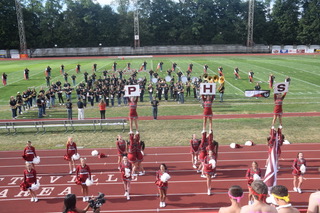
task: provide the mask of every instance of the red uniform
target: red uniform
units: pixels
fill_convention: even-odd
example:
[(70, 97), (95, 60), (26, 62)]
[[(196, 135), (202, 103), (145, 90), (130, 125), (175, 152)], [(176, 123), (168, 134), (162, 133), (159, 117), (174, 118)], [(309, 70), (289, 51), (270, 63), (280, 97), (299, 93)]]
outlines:
[[(160, 170), (159, 169), (156, 173), (156, 185), (157, 185), (159, 189), (167, 189), (168, 187), (168, 180), (167, 182), (163, 182), (161, 181), (161, 177), (163, 174), (164, 173)], [(167, 170), (166, 172), (168, 173)]]
[(270, 75), (269, 78), (269, 88), (272, 89), (273, 87), (275, 77), (272, 75)]
[(67, 146), (67, 153), (68, 159), (71, 159), (72, 156), (77, 153), (77, 147), (75, 142), (71, 143), (73, 144), (68, 143)]
[(298, 176), (302, 175), (300, 169), (300, 167), (304, 164), (305, 167), (306, 165), (306, 160), (304, 158), (300, 160), (299, 158), (296, 158), (293, 163), (293, 169), (292, 173), (294, 176)]
[(36, 173), (37, 172), (33, 169), (32, 168), (29, 172), (26, 168), (24, 171), (24, 181), (23, 181), (26, 185), (27, 190), (29, 188), (30, 188), (32, 184), (37, 182)]
[(26, 146), (23, 153), (24, 153), (23, 156), (23, 158), (27, 161), (33, 161), (34, 157), (38, 156), (36, 154), (35, 148), (32, 146)]
[(260, 175), (259, 176), (260, 178), (262, 174), (261, 173), (261, 169), (259, 168), (257, 168), (255, 172), (253, 168), (249, 168), (246, 173), (246, 178), (248, 182), (248, 185), (252, 185), (251, 184), (254, 180), (253, 178), (254, 174)]
[(79, 185), (84, 185), (87, 179), (87, 178), (91, 179), (91, 173), (90, 169), (88, 165), (85, 165), (83, 168), (80, 164), (78, 167), (77, 165), (76, 173), (77, 179), (76, 184)]
[[(120, 170), (122, 177), (123, 181), (131, 181), (132, 177), (131, 175), (132, 171), (132, 164), (129, 162), (126, 163), (126, 164), (122, 162), (121, 162), (120, 166)], [(125, 176), (125, 170), (128, 169), (130, 170), (130, 175), (129, 177)]]
[(281, 98), (278, 98), (276, 93), (275, 95), (274, 93), (274, 104), (275, 102), (274, 110), (274, 114), (278, 115), (282, 115), (283, 112), (282, 107), (283, 101), (286, 95), (286, 93), (284, 93)]
[(134, 101), (131, 101), (129, 98), (129, 108), (130, 106), (129, 117), (131, 119), (137, 119), (138, 117), (137, 110), (136, 112), (137, 107), (138, 97), (136, 97)]
[(278, 145), (277, 150), (278, 158), (281, 154), (281, 147), (283, 143), (284, 139), (284, 138), (282, 134), (282, 129), (280, 128), (279, 127), (277, 132), (275, 129), (271, 129), (270, 132), (270, 136), (268, 138), (268, 144), (269, 148), (268, 153), (270, 154), (275, 143), (276, 143), (276, 138), (278, 133)]
[(122, 156), (122, 155), (126, 154), (126, 141), (122, 139), (121, 140), (117, 140), (116, 145), (117, 145), (118, 155)]
[(191, 139), (190, 142), (190, 153), (192, 153), (196, 154), (198, 152), (200, 144), (200, 140), (198, 139)]
[(199, 151), (199, 158), (201, 162), (204, 162), (204, 160), (207, 155), (207, 151), (206, 149), (209, 144), (209, 141), (212, 141), (213, 137), (213, 136), (212, 132), (207, 139), (206, 134), (206, 132), (203, 132), (202, 135), (201, 144), (200, 142)]
[(213, 159), (216, 160), (215, 157), (216, 156), (206, 156), (204, 160), (204, 174), (207, 174), (211, 176), (215, 174), (216, 169), (212, 167), (212, 165), (208, 162)]
[(135, 140), (134, 135), (135, 134), (130, 134), (129, 137), (130, 143), (128, 149), (128, 159), (131, 163), (135, 163), (137, 160), (137, 151), (139, 144), (140, 137), (138, 133)]
[(140, 141), (140, 137), (139, 136), (138, 144), (136, 148), (137, 148), (136, 151), (136, 157), (138, 162), (142, 162), (143, 161), (143, 157), (142, 152), (143, 151), (142, 148)]
[(206, 99), (204, 95), (202, 95), (203, 105), (204, 109), (203, 114), (204, 117), (211, 117), (213, 116), (212, 107), (212, 103), (214, 98), (213, 94), (212, 96), (209, 96), (209, 101), (207, 98)]

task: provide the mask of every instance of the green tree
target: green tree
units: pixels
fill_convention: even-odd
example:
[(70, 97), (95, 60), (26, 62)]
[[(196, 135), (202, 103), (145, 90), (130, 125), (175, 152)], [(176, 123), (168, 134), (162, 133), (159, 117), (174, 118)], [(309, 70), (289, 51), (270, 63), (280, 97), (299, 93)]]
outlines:
[(13, 1), (0, 0), (0, 49), (19, 48), (19, 39), (18, 32), (17, 19), (15, 7), (15, 2)]

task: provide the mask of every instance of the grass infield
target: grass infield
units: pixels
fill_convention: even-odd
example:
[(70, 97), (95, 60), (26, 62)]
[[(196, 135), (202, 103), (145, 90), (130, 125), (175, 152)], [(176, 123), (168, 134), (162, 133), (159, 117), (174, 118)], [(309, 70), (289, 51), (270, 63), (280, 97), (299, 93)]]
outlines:
[[(91, 74), (91, 70), (94, 63), (98, 64), (97, 76), (101, 76), (104, 69), (111, 70), (114, 61), (118, 62), (118, 69), (124, 69), (127, 63), (131, 62), (131, 68), (138, 69), (143, 61), (148, 62), (147, 71), (151, 69), (156, 70), (157, 65), (160, 61), (164, 62), (163, 71), (158, 74), (163, 78), (167, 75), (165, 71), (170, 68), (173, 62), (178, 63), (178, 68), (185, 74), (189, 64), (194, 64), (192, 76), (201, 76), (203, 72), (203, 64), (209, 65), (208, 75), (215, 75), (219, 66), (223, 67), (226, 80), (225, 89), (224, 103), (214, 102), (213, 110), (215, 114), (242, 114), (271, 113), (273, 109), (273, 97), (271, 92), (271, 98), (244, 98), (244, 90), (253, 89), (254, 85), (248, 82), (248, 71), (253, 69), (255, 82), (260, 82), (262, 89), (268, 89), (268, 77), (271, 73), (275, 75), (277, 82), (283, 82), (288, 75), (292, 79), (289, 90), (283, 106), (285, 112), (319, 112), (320, 94), (320, 75), (319, 70), (320, 64), (319, 55), (254, 55), (238, 56), (234, 55), (222, 56), (166, 57), (140, 58), (133, 59), (103, 58), (34, 59), (30, 60), (0, 60), (0, 71), (8, 73), (8, 86), (0, 85), (0, 119), (11, 119), (11, 112), (8, 106), (9, 97), (30, 87), (35, 87), (38, 91), (41, 87), (45, 88), (44, 70), (49, 65), (52, 69), (52, 80), (64, 82), (59, 70), (61, 64), (65, 64), (65, 70), (69, 73), (69, 77), (75, 73), (76, 64), (81, 64), (81, 73), (77, 75), (76, 83), (83, 81), (83, 72), (86, 71)], [(192, 133), (200, 134), (202, 127), (202, 120), (158, 120), (156, 121), (139, 121), (142, 137), (146, 142), (148, 146), (164, 146), (187, 145)], [(222, 119), (213, 121), (216, 140), (223, 144), (228, 144), (232, 142), (241, 143), (247, 140), (252, 140), (257, 143), (265, 143), (271, 123), (271, 118), (257, 119)], [(52, 149), (64, 147), (67, 136), (60, 128), (42, 135), (36, 135), (28, 130), (19, 130), (19, 134), (7, 136), (4, 129), (0, 134), (0, 150), (6, 150), (22, 149), (26, 140), (31, 140), (38, 149)], [(296, 142), (319, 142), (320, 138), (318, 131), (320, 117), (316, 117), (284, 118), (284, 133), (289, 141)], [(118, 127), (112, 127), (102, 133), (93, 133), (84, 129), (78, 129), (73, 135), (80, 146), (89, 147), (113, 147), (116, 135), (122, 133)], [(159, 115), (201, 115), (203, 111), (198, 101), (191, 96), (186, 98), (185, 104), (180, 105), (171, 100), (167, 102), (160, 101)], [(138, 116), (152, 116), (151, 109), (147, 93), (144, 102), (138, 104)], [(128, 116), (128, 107), (122, 107), (107, 108), (107, 117), (117, 117)], [(59, 106), (47, 112), (49, 118), (66, 118), (67, 114), (64, 106)], [(85, 109), (85, 117), (99, 117), (99, 112), (97, 106)], [(30, 110), (21, 116), (18, 119), (31, 119), (37, 117), (37, 110)], [(23, 70), (27, 67), (30, 71), (30, 81), (23, 80)], [(234, 67), (239, 67), (241, 79), (235, 81), (233, 71)], [(149, 72), (139, 72), (138, 78), (146, 76), (149, 80)], [(75, 107), (73, 117), (77, 117)], [(75, 104), (75, 94), (72, 100)]]

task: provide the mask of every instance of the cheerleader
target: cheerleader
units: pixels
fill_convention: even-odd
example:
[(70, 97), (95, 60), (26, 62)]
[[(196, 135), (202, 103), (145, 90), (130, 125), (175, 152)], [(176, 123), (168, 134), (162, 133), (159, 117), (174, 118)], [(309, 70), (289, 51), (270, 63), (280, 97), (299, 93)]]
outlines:
[(203, 163), (204, 164), (205, 157), (207, 156), (207, 149), (206, 149), (209, 144), (210, 143), (208, 142), (213, 140), (213, 134), (211, 129), (208, 136), (207, 136), (205, 131), (202, 132), (202, 137), (201, 142), (199, 146), (199, 158), (201, 162), (201, 163), (198, 168), (197, 173), (198, 173), (202, 172), (201, 177), (206, 178), (206, 174), (205, 176), (203, 169), (204, 167)]
[(136, 131), (138, 131), (138, 121), (137, 123), (138, 115), (136, 110), (137, 108), (138, 97), (129, 97), (129, 105), (130, 109), (129, 114), (130, 130), (130, 132), (133, 132), (133, 122), (135, 122)]
[[(127, 150), (126, 141), (122, 139), (122, 137), (123, 136), (119, 135), (118, 134), (116, 143), (118, 154), (118, 164), (119, 166), (122, 160), (123, 156), (126, 156), (127, 154)], [(120, 167), (117, 168), (120, 169)]]
[(133, 166), (133, 170), (132, 173), (135, 177), (137, 174), (136, 175), (137, 163), (137, 148), (139, 144), (140, 137), (139, 132), (136, 132), (135, 136), (133, 133), (129, 133), (129, 137), (128, 154), (128, 159)]
[(205, 174), (207, 181), (207, 192), (210, 197), (211, 193), (211, 178), (213, 178), (217, 175), (215, 174), (216, 168), (216, 161), (214, 154), (213, 156), (213, 151), (210, 150), (204, 160), (203, 173)]
[(38, 202), (38, 199), (35, 192), (31, 189), (31, 185), (33, 184), (37, 184), (36, 172), (34, 168), (33, 170), (33, 165), (31, 163), (27, 163), (26, 165), (26, 169), (24, 171), (24, 177), (22, 185), (22, 187), (21, 187), (23, 191), (27, 191), (28, 190), (30, 194), (31, 198), (31, 202)]
[[(301, 188), (301, 187), (303, 180), (303, 176), (305, 171), (303, 171), (302, 167), (306, 168), (306, 161), (303, 157), (303, 153), (299, 152), (301, 153), (298, 153), (297, 157), (293, 162), (293, 169), (292, 173), (294, 178), (293, 180), (293, 184), (294, 188), (293, 189), (295, 192), (302, 193)], [(299, 183), (298, 181), (299, 179)]]
[(88, 187), (86, 184), (87, 179), (93, 180), (91, 178), (91, 173), (90, 169), (88, 165), (86, 165), (86, 158), (80, 158), (80, 165), (77, 167), (76, 172), (76, 183), (77, 185), (81, 185), (81, 191), (83, 195), (83, 202), (89, 201), (88, 191)]
[(129, 162), (127, 157), (125, 156), (124, 155), (120, 164), (120, 171), (121, 173), (124, 186), (125, 193), (124, 196), (126, 196), (127, 200), (130, 200), (130, 185), (132, 178), (132, 164)]
[(198, 160), (199, 154), (199, 152), (200, 140), (196, 138), (196, 134), (194, 134), (193, 133), (192, 138), (190, 141), (190, 151), (192, 158), (191, 163), (192, 161), (193, 168), (197, 169), (197, 165), (196, 165)]
[(73, 142), (73, 138), (72, 137), (68, 137), (67, 146), (67, 155), (66, 153), (65, 158), (68, 162), (69, 160), (69, 174), (73, 174), (71, 173), (76, 171), (76, 169), (75, 160), (71, 157), (75, 154), (77, 154), (77, 147), (75, 142)]
[(27, 141), (27, 145), (24, 150), (23, 153), (22, 158), (23, 156), (23, 159), (27, 162), (25, 163), (30, 163), (33, 167), (34, 168), (35, 168), (33, 163), (33, 159), (36, 157), (37, 157), (35, 149), (32, 145), (32, 142), (31, 141)]
[[(252, 182), (255, 180), (260, 178), (262, 174), (261, 175), (261, 170), (258, 166), (258, 163), (255, 161), (252, 162), (252, 167), (247, 170), (246, 175), (247, 182), (248, 188), (250, 187)], [(253, 202), (254, 201), (253, 196), (250, 192), (251, 192), (249, 189), (248, 198), (248, 202), (250, 206)]]
[(212, 129), (212, 119), (213, 115), (212, 108), (212, 103), (214, 99), (214, 95), (202, 95), (203, 105), (203, 131), (205, 131), (208, 118), (209, 120), (209, 129)]
[(273, 128), (276, 121), (278, 117), (279, 118), (279, 122), (280, 124), (279, 128), (282, 128), (282, 116), (283, 112), (282, 107), (283, 101), (286, 95), (286, 93), (283, 94), (283, 95), (281, 93), (275, 94), (274, 95), (274, 104), (275, 102), (274, 111), (274, 115), (272, 123), (272, 126)]
[(167, 192), (168, 186), (168, 181), (163, 181), (161, 177), (165, 174), (168, 174), (168, 172), (166, 164), (161, 164), (159, 169), (156, 173), (156, 184), (158, 188), (160, 196), (160, 207), (165, 207), (166, 205), (165, 201), (166, 199)]
[(136, 151), (136, 160), (137, 160), (135, 168), (135, 172), (140, 172), (137, 174), (141, 175), (145, 175), (145, 171), (142, 165), (142, 163), (144, 159), (144, 155), (143, 151), (144, 147), (144, 142), (140, 140), (140, 136), (139, 134), (139, 138)]

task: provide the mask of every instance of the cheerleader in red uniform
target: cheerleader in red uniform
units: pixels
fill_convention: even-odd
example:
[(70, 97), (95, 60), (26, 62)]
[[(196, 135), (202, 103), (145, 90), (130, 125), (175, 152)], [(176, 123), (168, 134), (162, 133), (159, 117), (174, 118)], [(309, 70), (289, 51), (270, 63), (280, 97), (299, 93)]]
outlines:
[(138, 118), (137, 109), (136, 111), (137, 107), (138, 97), (130, 97), (129, 100), (129, 105), (130, 109), (129, 114), (130, 130), (130, 132), (133, 132), (133, 120), (135, 123), (136, 131), (138, 131), (138, 124), (137, 120)]
[(76, 173), (76, 178), (77, 176), (76, 183), (77, 185), (81, 185), (81, 191), (83, 195), (83, 202), (89, 201), (88, 191), (88, 187), (86, 184), (86, 180), (88, 179), (92, 180), (91, 177), (91, 171), (88, 165), (86, 165), (86, 158), (80, 158), (80, 164), (81, 165), (77, 166)]
[(141, 175), (145, 175), (145, 171), (142, 165), (142, 163), (144, 159), (142, 143), (145, 143), (140, 140), (140, 137), (139, 132), (136, 140), (138, 141), (136, 152), (136, 158), (137, 162), (136, 165), (135, 172), (140, 172), (137, 174)]
[(124, 155), (120, 164), (120, 171), (121, 173), (124, 186), (125, 192), (124, 196), (126, 196), (127, 200), (130, 200), (130, 185), (132, 178), (132, 164), (129, 162), (127, 157), (125, 156)]
[[(204, 167), (203, 171), (206, 177), (207, 181), (207, 189), (208, 195), (211, 195), (211, 178), (213, 178), (217, 175), (215, 174), (216, 168), (215, 161), (216, 159), (214, 155), (212, 150), (210, 150), (204, 160)], [(214, 162), (211, 161), (214, 160)]]
[(212, 104), (214, 97), (214, 95), (202, 95), (203, 105), (204, 110), (203, 111), (203, 131), (205, 131), (207, 122), (208, 118), (209, 120), (209, 129), (212, 129), (212, 119), (213, 115), (212, 108)]
[(133, 166), (133, 170), (132, 173), (135, 177), (136, 173), (137, 159), (137, 147), (139, 144), (140, 136), (138, 131), (135, 136), (133, 133), (129, 133), (129, 137), (128, 154), (128, 159)]
[(275, 94), (274, 95), (274, 104), (275, 102), (274, 111), (274, 115), (272, 123), (272, 126), (273, 128), (277, 118), (279, 118), (279, 120), (280, 126), (278, 127), (282, 128), (282, 116), (283, 112), (282, 107), (283, 101), (286, 95), (286, 93), (283, 94), (283, 95), (281, 93)]
[[(294, 160), (293, 165), (293, 169), (292, 173), (294, 178), (293, 180), (293, 184), (294, 188), (293, 189), (295, 192), (302, 193), (301, 188), (301, 187), (303, 180), (303, 174), (301, 170), (300, 169), (303, 164), (305, 168), (306, 166), (306, 161), (303, 157), (303, 153), (299, 152), (301, 153), (298, 153), (297, 158)], [(300, 181), (297, 183), (298, 179)]]
[(32, 190), (31, 189), (31, 185), (37, 183), (36, 172), (31, 163), (27, 163), (26, 165), (26, 169), (24, 171), (24, 178), (21, 189), (25, 191), (27, 190), (29, 191), (31, 198), (31, 202), (38, 202), (38, 199), (35, 192)]
[(190, 151), (192, 158), (191, 163), (192, 161), (193, 168), (197, 169), (197, 165), (196, 165), (199, 158), (199, 152), (200, 140), (196, 138), (196, 134), (194, 134), (193, 133), (192, 138), (190, 141)]
[[(121, 135), (119, 135), (118, 134), (116, 143), (118, 154), (118, 164), (119, 166), (122, 160), (123, 156), (127, 155), (127, 151), (126, 142), (127, 141), (123, 140)], [(120, 170), (120, 167), (119, 168)]]
[(168, 181), (164, 182), (161, 181), (161, 176), (168, 172), (166, 164), (161, 164), (159, 169), (156, 173), (156, 184), (158, 188), (160, 196), (160, 207), (165, 207), (166, 205), (165, 201), (166, 199), (167, 192), (168, 186)]
[[(258, 166), (258, 164), (255, 160), (253, 163), (252, 161), (252, 167), (247, 170), (246, 175), (246, 176), (248, 187), (250, 187), (252, 182), (256, 179), (253, 179), (256, 178), (257, 180), (257, 178), (261, 177), (262, 173), (261, 174), (261, 170)], [(253, 200), (253, 195), (251, 194), (251, 190), (249, 190), (248, 197), (249, 205), (253, 203), (254, 199)]]
[[(278, 130), (276, 130), (272, 127), (270, 131), (270, 134), (268, 138), (267, 139), (269, 150), (268, 148), (268, 152), (269, 156), (271, 152), (273, 147), (276, 143), (276, 139), (278, 139), (277, 148), (277, 159), (280, 159), (281, 151), (281, 147), (284, 141), (285, 136), (282, 133), (282, 128), (279, 127)], [(269, 157), (266, 161), (266, 166), (267, 166), (269, 162)], [(279, 166), (278, 168), (280, 168)]]
[(35, 149), (32, 145), (32, 142), (30, 141), (28, 141), (26, 146), (23, 152), (23, 155), (22, 156), (25, 161), (32, 164), (33, 168), (35, 168), (33, 163), (33, 159), (36, 157), (37, 157)]
[(219, 77), (223, 76), (223, 69), (221, 65), (220, 67), (219, 65), (218, 70)]
[(69, 174), (71, 174), (76, 171), (76, 167), (74, 159), (71, 157), (75, 154), (77, 154), (77, 147), (75, 142), (73, 142), (73, 138), (72, 137), (68, 137), (67, 146), (67, 155), (66, 153), (65, 158), (68, 162), (69, 160), (69, 172), (70, 170)]
[(209, 141), (212, 141), (213, 139), (213, 134), (211, 129), (208, 136), (207, 136), (205, 131), (202, 132), (202, 137), (201, 142), (199, 146), (199, 158), (201, 162), (201, 163), (198, 168), (197, 172), (200, 173), (201, 171), (201, 177), (205, 178), (206, 177), (203, 170), (204, 166), (204, 164), (203, 166), (205, 158), (207, 155), (207, 146), (209, 145)]

